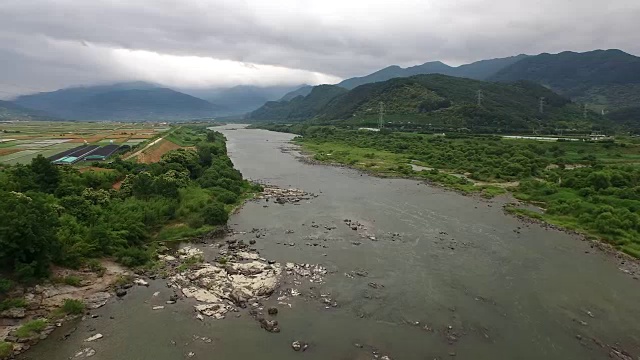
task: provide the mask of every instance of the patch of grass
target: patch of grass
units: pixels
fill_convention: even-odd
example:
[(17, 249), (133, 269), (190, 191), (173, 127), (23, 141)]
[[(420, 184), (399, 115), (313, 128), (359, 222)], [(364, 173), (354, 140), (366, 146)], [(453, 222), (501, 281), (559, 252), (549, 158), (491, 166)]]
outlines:
[(20, 298), (9, 298), (11, 299), (6, 299), (1, 302), (0, 303), (0, 311), (3, 311), (8, 310), (14, 308), (24, 308), (27, 306), (27, 302), (24, 299)]
[(103, 276), (106, 271), (106, 269), (99, 260), (95, 259), (89, 259), (87, 263), (87, 268), (91, 271), (95, 273), (99, 276)]
[(66, 299), (61, 309), (67, 314), (76, 315), (81, 314), (85, 311), (85, 306), (83, 302), (79, 300), (73, 299)]
[(38, 320), (33, 320), (26, 323), (16, 330), (16, 336), (21, 339), (24, 339), (32, 337), (36, 335), (46, 328), (47, 324), (47, 321), (43, 319), (36, 319)]
[(72, 275), (67, 275), (69, 276), (61, 277), (63, 278), (57, 277), (52, 279), (53, 282), (67, 285), (71, 286), (78, 287), (82, 286), (82, 280), (80, 277)]
[(68, 285), (76, 287), (80, 287), (82, 282), (82, 280), (81, 278), (77, 276), (69, 275), (64, 278), (64, 282), (67, 286)]
[(540, 220), (544, 220), (543, 215), (534, 211), (530, 210), (508, 206), (504, 208), (507, 213), (526, 216), (532, 218)]
[(132, 283), (133, 281), (133, 276), (129, 275), (119, 275), (116, 279), (114, 283), (115, 286), (121, 286)]
[(184, 271), (188, 270), (195, 267), (204, 262), (204, 258), (200, 255), (196, 255), (188, 258), (181, 264), (178, 266), (177, 270), (181, 272)]
[(0, 341), (0, 359), (8, 359), (13, 353), (13, 346), (10, 342)]
[(483, 186), (481, 191), (481, 195), (486, 198), (492, 198), (496, 196), (504, 194), (507, 192), (504, 188), (493, 186)]
[(164, 242), (181, 241), (187, 240), (199, 236), (204, 235), (216, 229), (216, 226), (206, 225), (196, 229), (192, 228), (185, 224), (180, 224), (176, 226), (168, 226), (163, 228), (156, 236), (156, 240)]

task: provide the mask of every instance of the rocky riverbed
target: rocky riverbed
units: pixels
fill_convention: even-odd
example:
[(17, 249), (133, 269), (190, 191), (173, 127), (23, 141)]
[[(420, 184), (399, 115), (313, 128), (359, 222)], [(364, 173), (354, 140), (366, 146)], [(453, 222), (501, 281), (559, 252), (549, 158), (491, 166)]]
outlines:
[[(24, 303), (0, 313), (0, 340), (11, 344), (14, 356), (27, 350), (53, 333), (56, 328), (61, 327), (64, 322), (83, 315), (67, 315), (59, 311), (66, 300), (76, 300), (83, 303), (87, 310), (97, 309), (105, 305), (114, 295), (114, 285), (121, 279), (130, 277), (133, 273), (112, 261), (103, 260), (99, 271), (83, 270), (74, 270), (58, 268), (53, 269), (51, 278), (56, 280), (29, 287), (19, 286), (8, 294), (8, 298), (17, 299), (23, 299)], [(40, 322), (45, 323), (31, 332), (20, 331), (26, 324)]]

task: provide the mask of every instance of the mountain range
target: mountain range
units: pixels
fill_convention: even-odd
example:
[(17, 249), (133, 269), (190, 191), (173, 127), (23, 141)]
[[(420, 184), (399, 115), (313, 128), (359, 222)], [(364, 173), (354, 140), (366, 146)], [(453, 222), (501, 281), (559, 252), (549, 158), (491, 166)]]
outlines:
[(341, 95), (368, 84), (428, 74), (439, 74), (462, 78), (492, 82), (509, 83), (525, 80), (542, 85), (576, 102), (587, 105), (590, 110), (610, 113), (612, 118), (635, 122), (638, 111), (627, 109), (640, 103), (640, 58), (617, 50), (598, 50), (584, 53), (564, 52), (557, 54), (523, 55), (479, 61), (455, 67), (436, 61), (410, 67), (390, 66), (365, 76), (346, 79), (336, 85), (309, 86), (274, 86), (270, 87), (240, 86), (221, 89), (169, 89), (156, 84), (141, 82), (67, 88), (55, 91), (21, 96), (11, 102), (0, 103), (0, 113), (3, 118), (38, 119), (55, 118), (77, 120), (174, 120), (208, 118), (249, 113), (247, 120), (286, 120), (316, 117), (319, 108), (325, 106), (330, 97)]
[(529, 80), (546, 86), (561, 94), (569, 97), (578, 102), (584, 103), (602, 109), (619, 109), (640, 104), (640, 58), (618, 50), (597, 50), (583, 53), (565, 52), (557, 54), (541, 54), (536, 56), (523, 58), (519, 61), (507, 66), (488, 78), (491, 81), (510, 82), (518, 80)]
[(174, 90), (143, 82), (133, 82), (110, 85), (68, 88), (55, 91), (22, 96), (18, 97), (14, 102), (18, 105), (26, 108), (38, 110), (56, 117), (72, 120), (176, 120), (188, 118), (212, 118), (221, 108), (206, 101)]
[(246, 85), (240, 85), (228, 88), (202, 89), (187, 89), (179, 88), (178, 91), (203, 99), (219, 106), (222, 110), (217, 113), (224, 116), (245, 114), (255, 110), (269, 101), (280, 99), (283, 95), (301, 87), (301, 85), (291, 86), (274, 86), (262, 87)]
[[(585, 118), (579, 105), (545, 87), (532, 82), (522, 81), (507, 84), (469, 79), (437, 74), (430, 74), (399, 78), (362, 85), (350, 90), (334, 85), (315, 86), (308, 96), (295, 98), (288, 102), (270, 102), (250, 115), (250, 120), (259, 121), (277, 120), (291, 122), (308, 120), (320, 124), (344, 124), (358, 126), (377, 126), (381, 102), (384, 107), (385, 127), (415, 128), (428, 126), (441, 129), (450, 128), (467, 128), (473, 131), (489, 131), (512, 132), (531, 130), (532, 126), (553, 128), (557, 127), (570, 128), (582, 127), (584, 123), (595, 124), (602, 122), (602, 117), (590, 111)], [(546, 98), (540, 113), (540, 98)], [(480, 105), (477, 100), (479, 90), (481, 94)]]
[(396, 65), (387, 67), (366, 76), (347, 79), (337, 84), (339, 86), (349, 90), (368, 83), (384, 81), (394, 78), (407, 77), (424, 74), (438, 74), (482, 80), (488, 79), (502, 69), (523, 59), (529, 56), (521, 55), (503, 58), (484, 60), (456, 67), (452, 67), (439, 61), (425, 63), (421, 65), (403, 68)]
[(56, 118), (44, 112), (36, 110), (26, 108), (18, 105), (13, 102), (0, 100), (0, 120), (56, 120)]

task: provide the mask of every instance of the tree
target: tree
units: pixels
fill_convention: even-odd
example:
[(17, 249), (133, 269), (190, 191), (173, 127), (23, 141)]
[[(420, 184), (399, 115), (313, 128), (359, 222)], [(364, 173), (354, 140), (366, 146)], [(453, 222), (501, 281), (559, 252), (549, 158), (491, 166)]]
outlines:
[(34, 177), (35, 184), (39, 187), (42, 192), (50, 193), (54, 193), (59, 184), (60, 178), (60, 172), (56, 165), (52, 164), (53, 163), (39, 154), (37, 157), (33, 159), (30, 166)]
[(52, 197), (43, 194), (33, 193), (26, 194), (15, 192), (0, 191), (0, 242), (0, 265), (7, 270), (14, 270), (19, 277), (25, 279), (46, 276), (55, 250), (58, 245), (56, 235), (56, 228), (58, 224), (58, 219)]
[(597, 190), (605, 189), (611, 186), (611, 177), (609, 173), (602, 171), (597, 171), (590, 174), (587, 178), (587, 182)]

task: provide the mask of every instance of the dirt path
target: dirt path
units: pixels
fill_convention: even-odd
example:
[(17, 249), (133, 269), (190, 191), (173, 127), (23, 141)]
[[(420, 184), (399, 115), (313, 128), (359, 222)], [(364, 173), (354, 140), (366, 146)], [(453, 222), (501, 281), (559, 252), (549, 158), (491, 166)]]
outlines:
[(128, 160), (132, 158), (137, 157), (141, 154), (146, 150), (152, 146), (163, 140), (166, 136), (164, 136), (157, 139), (150, 143), (142, 149), (132, 154), (125, 157), (124, 160)]
[(162, 141), (158, 142), (157, 145), (150, 148), (146, 151), (143, 151), (138, 157), (138, 162), (147, 164), (152, 163), (158, 162), (164, 154), (172, 150), (180, 149), (182, 147), (168, 140), (162, 139)]

